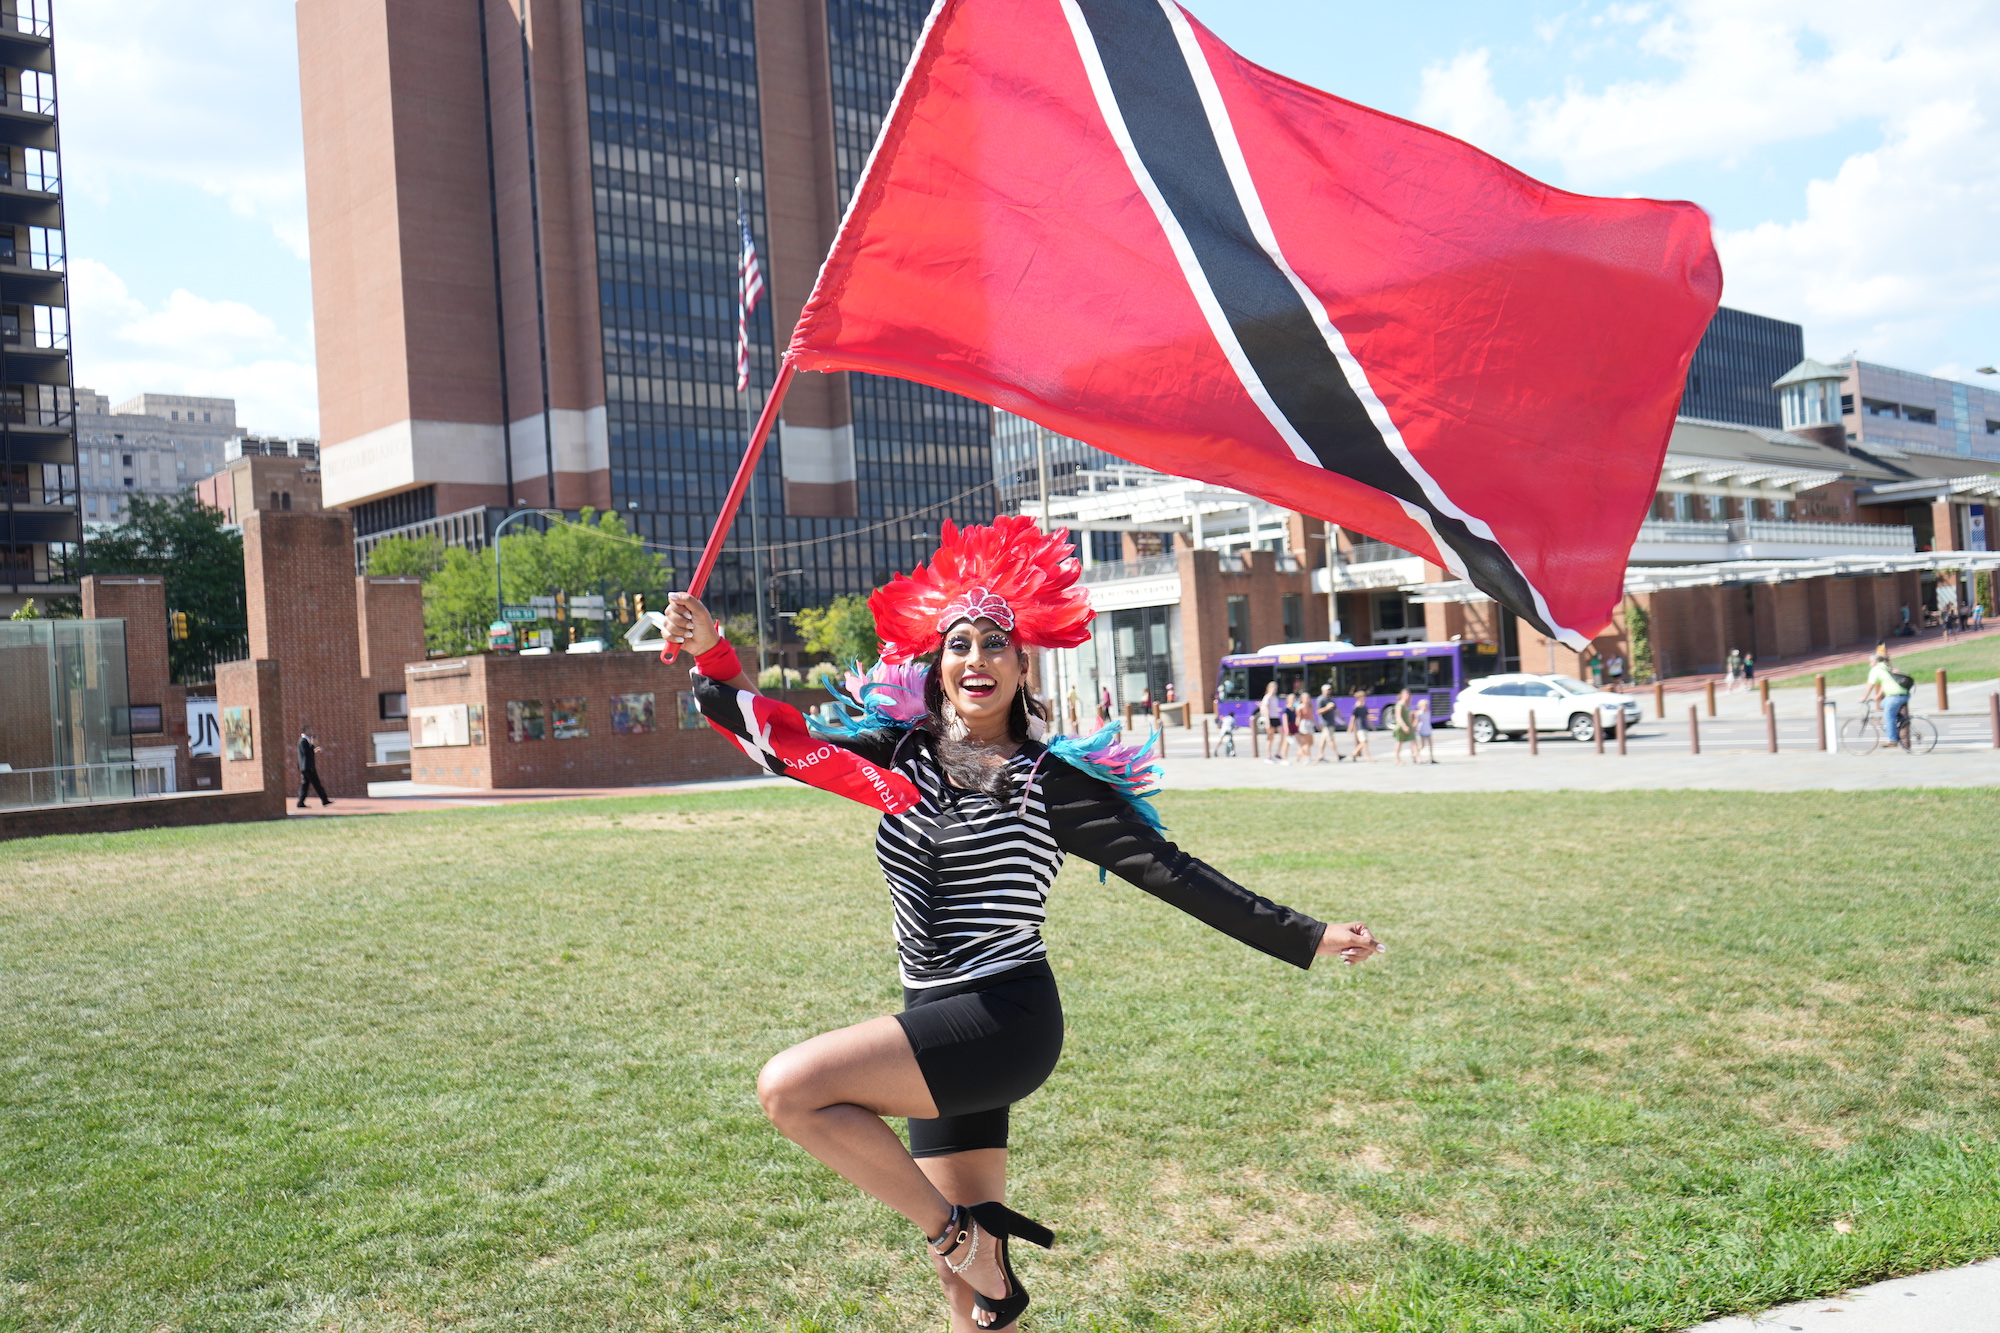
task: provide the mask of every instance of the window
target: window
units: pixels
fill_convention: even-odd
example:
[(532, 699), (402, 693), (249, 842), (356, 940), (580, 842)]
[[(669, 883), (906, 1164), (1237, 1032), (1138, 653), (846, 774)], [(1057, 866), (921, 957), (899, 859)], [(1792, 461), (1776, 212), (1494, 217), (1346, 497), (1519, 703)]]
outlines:
[(292, 498), (288, 490), (280, 493), (280, 508), (289, 511), (292, 507)]
[(132, 705), (129, 710), (130, 718), (130, 733), (143, 735), (160, 733), (163, 729), (162, 705)]
[(1121, 534), (1117, 532), (1092, 531), (1089, 535), (1090, 539), (1090, 552), (1093, 563), (1117, 563), (1123, 560)]
[(202, 415), (202, 420), (205, 424), (211, 422), (211, 414), (205, 411)]
[(133, 466), (134, 458), (132, 454), (128, 453), (123, 453), (121, 457), (122, 466), (127, 467)]
[(1248, 595), (1229, 595), (1226, 600), (1227, 627), (1230, 654), (1239, 654), (1249, 652)]
[(1988, 419), (1985, 422), (1987, 435), (2000, 435), (2000, 420)]
[(133, 487), (135, 483), (133, 478), (128, 476), (123, 478), (123, 486), (127, 488)]
[(275, 490), (269, 493), (269, 503), (268, 508), (275, 510), (279, 507), (279, 492)]
[(1853, 415), (1854, 409), (1855, 397), (1851, 394), (1842, 394), (1840, 399), (1842, 416)]
[(1295, 593), (1282, 594), (1281, 602), (1283, 622), (1283, 637), (1286, 642), (1301, 642), (1304, 638), (1303, 594)]
[(1698, 497), (1692, 494), (1677, 494), (1672, 497), (1673, 505), (1673, 518), (1679, 521), (1697, 521), (1697, 503)]
[(406, 692), (383, 692), (378, 695), (379, 717), (385, 720), (408, 718), (407, 696)]
[(1905, 419), (1916, 423), (1932, 425), (1936, 425), (1936, 413), (1933, 409), (1915, 407), (1906, 405), (1901, 409)]
[(177, 421), (179, 420), (179, 414), (177, 410), (173, 411), (170, 411), (170, 419)]
[(1863, 398), (1862, 403), (1863, 411), (1866, 415), (1893, 418), (1899, 417), (1900, 413), (1897, 404), (1887, 401)]

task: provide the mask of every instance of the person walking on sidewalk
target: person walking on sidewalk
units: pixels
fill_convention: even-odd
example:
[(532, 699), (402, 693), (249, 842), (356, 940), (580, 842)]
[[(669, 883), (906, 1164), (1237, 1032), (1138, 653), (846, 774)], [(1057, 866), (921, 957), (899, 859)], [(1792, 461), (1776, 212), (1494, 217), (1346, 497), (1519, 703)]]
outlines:
[(1260, 703), (1258, 723), (1264, 730), (1268, 743), (1268, 750), (1264, 761), (1271, 763), (1284, 763), (1283, 748), (1286, 731), (1285, 722), (1286, 698), (1278, 693), (1278, 682), (1274, 679), (1267, 684), (1266, 692)]
[(301, 785), (298, 801), (298, 809), (306, 809), (308, 789), (317, 793), (323, 808), (331, 804), (317, 771), (316, 758), (320, 748), (314, 738), (310, 724), (306, 723), (302, 727), (298, 742), (298, 753), (301, 776)]
[(1877, 646), (1867, 681), (1867, 687), (1862, 697), (1864, 703), (1879, 700), (1883, 706), (1884, 730), (1891, 743), (1899, 745), (1907, 751), (1910, 747), (1904, 726), (1907, 706), (1914, 682), (1912, 676), (1892, 671), (1887, 650), (1885, 644)]
[(1435, 757), (1432, 716), (1429, 709), (1429, 698), (1425, 696), (1417, 699), (1414, 706), (1414, 722), (1416, 737), (1413, 747), (1413, 762), (1426, 762), (1433, 765), (1438, 762)]
[(1390, 725), (1395, 743), (1394, 762), (1400, 766), (1403, 762), (1403, 750), (1406, 745), (1411, 746), (1413, 763), (1417, 757), (1415, 718), (1410, 689), (1404, 688), (1398, 694), (1390, 710)]
[(1357, 762), (1365, 759), (1372, 763), (1372, 755), (1369, 750), (1368, 739), (1368, 716), (1367, 691), (1365, 687), (1357, 687), (1353, 692), (1353, 705), (1350, 713), (1348, 731), (1354, 745), (1350, 757)]
[(1335, 694), (1333, 682), (1329, 681), (1322, 685), (1320, 693), (1311, 706), (1319, 729), (1317, 745), (1319, 752), (1316, 761), (1323, 762), (1329, 750), (1336, 763), (1344, 759), (1338, 744), (1337, 733), (1339, 725), (1338, 698)]

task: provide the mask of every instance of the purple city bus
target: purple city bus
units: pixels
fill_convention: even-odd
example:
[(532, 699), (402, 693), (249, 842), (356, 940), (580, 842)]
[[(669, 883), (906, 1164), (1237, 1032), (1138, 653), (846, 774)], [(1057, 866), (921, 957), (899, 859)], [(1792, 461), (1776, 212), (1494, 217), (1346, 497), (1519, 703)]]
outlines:
[(1275, 645), (1257, 653), (1225, 656), (1221, 662), (1216, 692), (1217, 714), (1232, 717), (1238, 726), (1250, 726), (1269, 683), (1276, 679), (1280, 694), (1294, 693), (1300, 684), (1315, 697), (1329, 681), (1339, 702), (1340, 726), (1346, 726), (1355, 705), (1352, 693), (1358, 688), (1367, 690), (1365, 726), (1380, 728), (1384, 711), (1405, 687), (1415, 696), (1428, 693), (1434, 726), (1449, 726), (1458, 692), (1475, 679), (1496, 672), (1499, 658), (1493, 645), (1461, 642), (1415, 643), (1358, 647), (1328, 643)]

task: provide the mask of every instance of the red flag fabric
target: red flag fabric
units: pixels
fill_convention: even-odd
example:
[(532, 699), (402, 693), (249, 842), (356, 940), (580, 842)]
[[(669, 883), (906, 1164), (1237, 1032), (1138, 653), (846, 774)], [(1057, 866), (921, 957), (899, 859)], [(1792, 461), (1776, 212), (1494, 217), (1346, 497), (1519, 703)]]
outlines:
[(1472, 582), (1543, 630), (1578, 648), (1615, 613), (1628, 551), (1654, 494), (1688, 364), (1719, 299), (1721, 278), (1706, 216), (1692, 204), (1578, 196), (1540, 183), (1454, 138), (1275, 76), (1229, 50), (1170, 0), (939, 0), (788, 352), (802, 370), (861, 370), (921, 381), (1001, 407), (1145, 466), (1238, 489), (1421, 554)]

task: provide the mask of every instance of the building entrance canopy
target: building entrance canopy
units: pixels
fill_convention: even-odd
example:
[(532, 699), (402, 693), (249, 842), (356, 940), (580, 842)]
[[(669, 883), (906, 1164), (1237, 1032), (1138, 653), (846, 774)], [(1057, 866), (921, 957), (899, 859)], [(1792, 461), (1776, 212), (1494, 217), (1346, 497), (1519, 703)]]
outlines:
[[(1628, 595), (1675, 588), (1777, 584), (1824, 577), (1861, 577), (1909, 572), (2000, 569), (2000, 552), (1946, 551), (1876, 556), (1845, 556), (1795, 560), (1735, 561), (1676, 567), (1629, 567), (1623, 584)], [(1454, 581), (1406, 585), (1403, 590), (1414, 602), (1471, 604), (1490, 600), (1467, 581)]]

